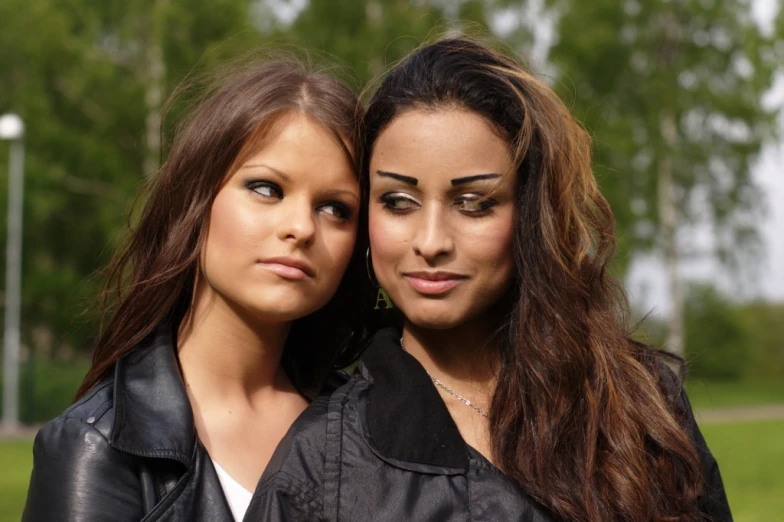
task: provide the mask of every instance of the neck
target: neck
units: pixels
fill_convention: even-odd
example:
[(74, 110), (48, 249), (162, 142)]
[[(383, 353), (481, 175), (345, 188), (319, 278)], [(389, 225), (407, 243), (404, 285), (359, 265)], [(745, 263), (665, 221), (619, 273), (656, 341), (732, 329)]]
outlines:
[(292, 386), (280, 365), (284, 345), (291, 323), (264, 323), (247, 312), (239, 309), (203, 285), (197, 285), (191, 310), (179, 326), (177, 346), (180, 364), (191, 401), (201, 408), (208, 408), (212, 405), (224, 405), (237, 401), (252, 405), (256, 396), (265, 391), (291, 390)]
[(449, 329), (440, 330), (421, 328), (405, 320), (403, 331), (403, 342), (406, 350), (420, 362), (430, 375), (454, 386), (461, 386), (478, 394), (490, 397), (495, 387), (498, 363), (498, 341), (493, 339), (493, 334), (497, 325), (490, 321), (481, 319)]

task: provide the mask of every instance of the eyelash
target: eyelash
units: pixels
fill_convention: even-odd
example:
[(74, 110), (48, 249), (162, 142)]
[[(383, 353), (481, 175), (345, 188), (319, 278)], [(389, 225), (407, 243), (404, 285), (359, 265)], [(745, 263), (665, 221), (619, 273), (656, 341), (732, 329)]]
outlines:
[[(476, 195), (464, 195), (456, 198), (455, 205), (459, 207), (464, 203), (475, 203), (478, 207), (474, 209), (462, 208), (457, 208), (460, 212), (469, 217), (481, 217), (489, 215), (493, 213), (493, 209), (498, 203), (497, 199), (489, 198), (485, 198), (478, 194)], [(379, 198), (379, 202), (383, 204), (385, 209), (393, 214), (402, 215), (414, 210), (420, 205), (415, 199), (401, 193), (386, 193)], [(395, 205), (402, 202), (407, 202), (414, 205), (404, 208), (395, 207)]]
[[(259, 196), (265, 199), (275, 198), (276, 199), (283, 199), (284, 195), (282, 188), (277, 184), (273, 182), (262, 180), (250, 180), (245, 183), (245, 187)], [(348, 222), (353, 216), (353, 211), (349, 206), (343, 203), (335, 201), (331, 201), (320, 204), (315, 209), (320, 210), (331, 207), (336, 210), (332, 212), (324, 212), (328, 215), (342, 222)], [(270, 189), (273, 194), (266, 194), (259, 191), (262, 188)]]
[(385, 209), (396, 214), (404, 214), (414, 209), (413, 207), (401, 208), (396, 207), (396, 203), (406, 202), (418, 206), (419, 204), (413, 198), (397, 193), (385, 193), (378, 199), (384, 206)]
[(476, 205), (476, 208), (470, 209), (462, 208), (461, 211), (462, 212), (473, 217), (479, 217), (489, 215), (493, 213), (493, 209), (498, 203), (497, 199), (487, 198), (477, 194), (478, 195), (470, 195), (462, 196), (457, 199), (457, 203), (472, 203)]

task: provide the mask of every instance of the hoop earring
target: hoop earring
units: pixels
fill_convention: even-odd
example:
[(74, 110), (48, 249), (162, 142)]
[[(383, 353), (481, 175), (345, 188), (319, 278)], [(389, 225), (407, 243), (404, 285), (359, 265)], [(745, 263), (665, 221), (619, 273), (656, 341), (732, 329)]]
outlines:
[(370, 247), (368, 247), (366, 253), (366, 271), (369, 279), (374, 285), (379, 286), (378, 282), (376, 278), (372, 269), (372, 263), (370, 257)]

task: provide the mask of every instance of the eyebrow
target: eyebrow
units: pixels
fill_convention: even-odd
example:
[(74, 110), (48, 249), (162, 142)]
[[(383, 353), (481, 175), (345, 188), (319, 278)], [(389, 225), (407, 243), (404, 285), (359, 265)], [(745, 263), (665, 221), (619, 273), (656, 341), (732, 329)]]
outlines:
[(413, 177), (403, 175), (391, 172), (383, 171), (380, 170), (376, 172), (379, 176), (392, 178), (408, 184), (416, 186), (418, 183), (418, 179)]
[(495, 179), (501, 177), (499, 173), (488, 173), (484, 174), (481, 174), (458, 178), (452, 179), (450, 183), (454, 186), (456, 186), (482, 180), (491, 179)]
[(289, 176), (283, 172), (279, 170), (269, 166), (265, 164), (252, 164), (250, 165), (244, 165), (241, 169), (259, 168), (263, 168), (267, 169), (271, 171), (288, 182), (292, 181)]

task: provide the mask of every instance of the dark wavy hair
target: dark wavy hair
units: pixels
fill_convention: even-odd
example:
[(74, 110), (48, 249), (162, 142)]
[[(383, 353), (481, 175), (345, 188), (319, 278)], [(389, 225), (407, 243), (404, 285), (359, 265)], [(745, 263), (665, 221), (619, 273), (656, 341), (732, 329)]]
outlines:
[(553, 91), (514, 60), (481, 43), (465, 38), (447, 38), (419, 48), (393, 67), (371, 98), (366, 115), (361, 169), (363, 192), (367, 192), (370, 156), (377, 138), (396, 116), (410, 110), (464, 109), (485, 117), (508, 142), (517, 172), (516, 231), (512, 248), (516, 267), (512, 293), (500, 331), (500, 368), (490, 410), (490, 428), (493, 456), (506, 475), (561, 520), (592, 521), (701, 520), (696, 502), (703, 486), (698, 456), (685, 428), (686, 404), (679, 401), (680, 382), (661, 362), (662, 354), (630, 339), (627, 323), (628, 305), (620, 285), (607, 273), (615, 249), (614, 218), (591, 170), (591, 140)]
[[(197, 105), (178, 126), (168, 158), (159, 171), (148, 182), (142, 193), (146, 200), (137, 224), (115, 256), (108, 270), (99, 308), (103, 321), (91, 367), (77, 393), (77, 400), (112, 372), (115, 362), (130, 352), (162, 323), (176, 329), (190, 308), (210, 210), (221, 185), (253, 152), (280, 115), (290, 112), (302, 112), (329, 130), (343, 149), (352, 165), (356, 165), (355, 147), (362, 122), (356, 95), (345, 85), (329, 74), (318, 72), (299, 60), (287, 58), (246, 65), (231, 72), (209, 87)], [(358, 330), (352, 304), (356, 291), (352, 274), (362, 274), (362, 257), (356, 250), (335, 297), (322, 309), (295, 322), (286, 341), (282, 364), (297, 388), (311, 396), (318, 390), (332, 367), (355, 358), (356, 342), (340, 343), (339, 333)]]

